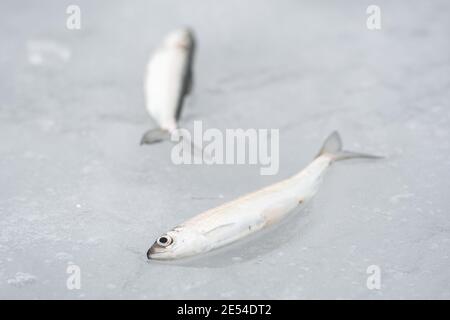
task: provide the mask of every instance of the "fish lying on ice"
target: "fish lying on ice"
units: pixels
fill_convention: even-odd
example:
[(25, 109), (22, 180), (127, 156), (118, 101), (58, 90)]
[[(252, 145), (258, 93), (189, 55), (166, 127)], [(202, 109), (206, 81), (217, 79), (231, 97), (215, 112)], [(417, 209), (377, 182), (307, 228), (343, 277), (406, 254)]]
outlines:
[(286, 216), (294, 209), (303, 204), (316, 194), (325, 173), (332, 163), (336, 161), (355, 158), (365, 158), (374, 159), (380, 157), (371, 155), (342, 150), (342, 144), (338, 132), (333, 132), (326, 140), (317, 157), (303, 170), (292, 177), (202, 213), (177, 226), (158, 238), (146, 254), (149, 259), (170, 260), (196, 255), (231, 243), (277, 222)]
[(169, 138), (171, 133), (177, 129), (177, 122), (180, 116), (184, 98), (189, 94), (192, 88), (193, 74), (193, 62), (195, 46), (195, 42), (193, 32), (187, 28), (177, 30), (169, 34), (164, 40), (162, 44), (154, 53), (148, 62), (145, 83), (146, 106), (147, 110), (159, 127), (155, 129), (148, 130), (143, 136), (141, 140), (141, 144), (149, 144), (161, 141)]

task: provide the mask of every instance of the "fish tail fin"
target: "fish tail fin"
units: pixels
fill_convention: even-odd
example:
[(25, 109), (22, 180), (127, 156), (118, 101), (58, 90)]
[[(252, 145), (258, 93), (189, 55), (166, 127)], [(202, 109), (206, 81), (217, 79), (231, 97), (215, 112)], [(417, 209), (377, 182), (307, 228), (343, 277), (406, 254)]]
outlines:
[(157, 143), (165, 140), (169, 140), (170, 138), (170, 132), (167, 130), (160, 128), (154, 128), (156, 129), (151, 129), (145, 132), (142, 137), (140, 143), (140, 145)]
[(196, 144), (189, 136), (181, 135), (180, 139), (181, 138), (185, 144), (185, 145), (189, 145), (191, 152), (191, 154), (192, 156), (204, 159), (204, 158), (211, 159), (212, 159), (212, 155), (205, 151), (203, 147)]
[(329, 156), (334, 161), (338, 161), (342, 160), (358, 158), (373, 159), (379, 159), (384, 157), (374, 155), (343, 150), (342, 140), (338, 132), (334, 130), (328, 137), (325, 141), (316, 158), (320, 156), (325, 155)]

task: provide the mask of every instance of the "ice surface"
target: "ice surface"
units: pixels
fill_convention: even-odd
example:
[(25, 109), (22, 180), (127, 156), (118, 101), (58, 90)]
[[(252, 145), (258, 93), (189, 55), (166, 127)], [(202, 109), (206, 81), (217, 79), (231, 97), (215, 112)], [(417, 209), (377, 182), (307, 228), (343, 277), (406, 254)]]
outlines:
[[(448, 1), (377, 1), (382, 13), (382, 30), (373, 32), (366, 28), (366, 2), (356, 1), (220, 1), (77, 1), (81, 9), (81, 30), (66, 30), (66, 2), (48, 1), (2, 1), (0, 5), (0, 272), (0, 298), (376, 298), (450, 298), (450, 142), (450, 26)], [(280, 128), (280, 174), (261, 177), (258, 166), (174, 166), (170, 160), (170, 143), (139, 147), (140, 136), (153, 125), (145, 111), (142, 88), (144, 69), (149, 54), (167, 32), (181, 25), (192, 25), (198, 36), (194, 91), (183, 112), (182, 125), (191, 128), (193, 119), (203, 119), (204, 126), (222, 128)], [(329, 133), (338, 128), (348, 149), (388, 155), (383, 161), (352, 161), (335, 164), (315, 199), (305, 209), (277, 227), (232, 246), (191, 261), (175, 263), (148, 262), (144, 254), (156, 237), (180, 222), (208, 208), (291, 175), (306, 166)], [(81, 268), (81, 290), (67, 289), (67, 267), (73, 264)], [(377, 265), (381, 270), (381, 290), (369, 290), (366, 285), (368, 266)]]

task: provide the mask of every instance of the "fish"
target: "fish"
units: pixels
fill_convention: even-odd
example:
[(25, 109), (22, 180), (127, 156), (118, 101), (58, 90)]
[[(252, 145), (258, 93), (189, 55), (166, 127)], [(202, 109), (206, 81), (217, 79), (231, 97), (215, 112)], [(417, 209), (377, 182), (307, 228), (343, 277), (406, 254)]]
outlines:
[(185, 97), (192, 91), (193, 83), (193, 62), (196, 43), (193, 31), (189, 28), (181, 28), (170, 33), (165, 37), (162, 43), (151, 56), (147, 65), (144, 86), (147, 111), (154, 120), (158, 127), (149, 130), (144, 133), (141, 139), (141, 145), (157, 143), (169, 139), (172, 133), (177, 130), (179, 118), (180, 118), (183, 104)]
[(287, 216), (297, 208), (305, 205), (317, 192), (325, 174), (332, 164), (337, 161), (356, 158), (377, 159), (382, 157), (373, 155), (343, 150), (341, 137), (335, 130), (325, 141), (317, 156), (306, 168), (289, 178), (199, 214), (178, 225), (158, 238), (147, 252), (148, 259), (157, 260), (173, 260), (195, 256), (227, 245), (277, 223)]

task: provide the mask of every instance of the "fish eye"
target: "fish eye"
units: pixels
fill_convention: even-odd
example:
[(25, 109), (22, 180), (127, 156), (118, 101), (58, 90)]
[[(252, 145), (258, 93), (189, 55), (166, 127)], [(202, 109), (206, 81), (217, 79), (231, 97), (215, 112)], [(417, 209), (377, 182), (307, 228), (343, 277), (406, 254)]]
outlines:
[(163, 235), (157, 239), (157, 244), (163, 247), (166, 247), (170, 245), (173, 241), (173, 240), (170, 236), (166, 235)]

